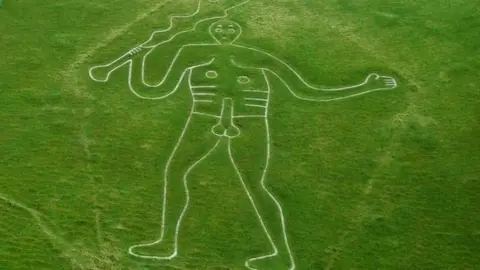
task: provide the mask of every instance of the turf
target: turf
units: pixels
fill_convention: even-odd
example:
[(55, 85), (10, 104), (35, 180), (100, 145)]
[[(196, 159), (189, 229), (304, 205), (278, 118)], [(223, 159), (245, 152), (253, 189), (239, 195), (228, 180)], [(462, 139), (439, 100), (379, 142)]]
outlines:
[[(318, 103), (295, 99), (280, 82), (275, 83), (270, 113), (272, 156), (267, 182), (284, 207), (290, 243), (299, 269), (477, 269), (480, 264), (479, 166), (480, 162), (480, 89), (480, 7), (475, 1), (459, 0), (420, 1), (344, 0), (303, 1), (297, 0), (254, 0), (231, 12), (231, 18), (243, 25), (244, 33), (238, 42), (268, 51), (294, 66), (307, 80), (317, 84), (338, 86), (362, 81), (372, 70), (397, 78), (400, 87), (392, 91), (374, 93), (338, 102)], [(180, 235), (180, 257), (168, 263), (140, 260), (128, 255), (126, 250), (130, 245), (157, 237), (161, 219), (162, 170), (188, 116), (190, 101), (186, 88), (166, 100), (150, 101), (135, 98), (126, 86), (126, 68), (116, 72), (107, 84), (93, 82), (88, 76), (88, 68), (122, 54), (146, 39), (152, 31), (168, 25), (168, 15), (193, 12), (197, 1), (106, 0), (84, 1), (7, 1), (0, 10), (0, 117), (2, 125), (0, 151), (0, 269), (12, 270), (29, 269), (242, 269), (245, 259), (267, 251), (268, 243), (222, 146), (190, 176), (191, 204)], [(205, 38), (205, 28), (200, 27), (198, 32), (163, 48), (167, 57), (189, 38)], [(248, 136), (262, 136), (259, 131)]]

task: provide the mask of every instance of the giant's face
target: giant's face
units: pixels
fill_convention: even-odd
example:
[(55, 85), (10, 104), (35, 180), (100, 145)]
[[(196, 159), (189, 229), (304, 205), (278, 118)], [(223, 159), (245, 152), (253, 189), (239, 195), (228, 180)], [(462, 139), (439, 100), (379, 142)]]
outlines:
[(235, 22), (227, 20), (222, 20), (214, 23), (210, 26), (210, 34), (221, 44), (230, 44), (234, 42), (240, 36), (241, 32), (241, 26)]

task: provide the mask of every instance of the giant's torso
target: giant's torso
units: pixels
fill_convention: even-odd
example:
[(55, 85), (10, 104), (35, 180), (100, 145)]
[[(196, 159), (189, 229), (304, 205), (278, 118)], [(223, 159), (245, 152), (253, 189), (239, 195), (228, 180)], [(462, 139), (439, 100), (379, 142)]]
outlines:
[[(222, 100), (226, 98), (231, 98), (233, 102), (234, 117), (255, 116), (265, 116), (270, 94), (270, 89), (267, 77), (262, 69), (237, 66), (232, 57), (226, 54), (218, 53), (207, 57), (207, 61), (191, 68), (189, 75), (189, 84), (194, 101), (194, 111), (196, 112), (220, 116), (222, 104)], [(241, 55), (236, 56), (238, 59)]]

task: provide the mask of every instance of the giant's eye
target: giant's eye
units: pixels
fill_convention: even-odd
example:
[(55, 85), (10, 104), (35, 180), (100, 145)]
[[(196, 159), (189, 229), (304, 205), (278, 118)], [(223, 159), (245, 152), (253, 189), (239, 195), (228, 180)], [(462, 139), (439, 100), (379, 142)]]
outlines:
[(216, 28), (215, 31), (216, 32), (218, 33), (223, 32), (223, 29), (219, 28)]
[(235, 29), (230, 29), (229, 28), (228, 33), (232, 34), (236, 32)]

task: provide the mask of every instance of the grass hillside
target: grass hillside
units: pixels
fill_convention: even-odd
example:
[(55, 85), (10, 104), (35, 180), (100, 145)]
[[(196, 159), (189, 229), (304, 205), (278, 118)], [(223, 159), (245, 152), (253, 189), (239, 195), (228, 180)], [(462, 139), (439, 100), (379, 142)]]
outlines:
[[(298, 270), (343, 269), (477, 269), (480, 265), (480, 204), (478, 198), (480, 191), (480, 6), (477, 1), (457, 0), (419, 1), (345, 0), (253, 0), (230, 11), (228, 18), (240, 24), (244, 32), (236, 43), (264, 50), (293, 66), (307, 81), (317, 85), (341, 86), (360, 83), (372, 72), (395, 78), (400, 87), (334, 102), (314, 102), (296, 99), (280, 81), (272, 79), (269, 123), (271, 155), (266, 182), (283, 207), (289, 241)], [(269, 243), (229, 159), (225, 141), (189, 175), (190, 204), (181, 226), (178, 257), (168, 262), (135, 258), (127, 253), (129, 246), (158, 238), (162, 219), (163, 170), (189, 115), (192, 100), (185, 84), (167, 100), (145, 100), (137, 98), (128, 90), (126, 66), (113, 73), (108, 83), (98, 83), (90, 79), (88, 70), (95, 65), (107, 63), (147, 40), (153, 31), (169, 27), (169, 15), (193, 13), (197, 7), (197, 0), (161, 0), (21, 1), (5, 0), (0, 10), (0, 204), (0, 270), (36, 269), (137, 270), (169, 269), (208, 270), (245, 269), (245, 259), (270, 252)], [(148, 78), (158, 80), (181, 45), (209, 41), (209, 21), (198, 25), (197, 29), (159, 47), (146, 64)], [(237, 0), (204, 1), (198, 17), (174, 20), (173, 32), (188, 29), (195, 20), (220, 15), (224, 9), (241, 2)], [(257, 147), (247, 144), (243, 161), (252, 174), (262, 169), (265, 156), (256, 154)], [(265, 136), (265, 129), (246, 126), (242, 131), (252, 142)], [(191, 142), (192, 153), (208, 149), (207, 140)], [(261, 270), (287, 270), (282, 264), (272, 264)], [(158, 34), (152, 42), (166, 40), (172, 32)], [(246, 53), (235, 56), (247, 62), (257, 60)], [(210, 125), (195, 132), (210, 135)]]

